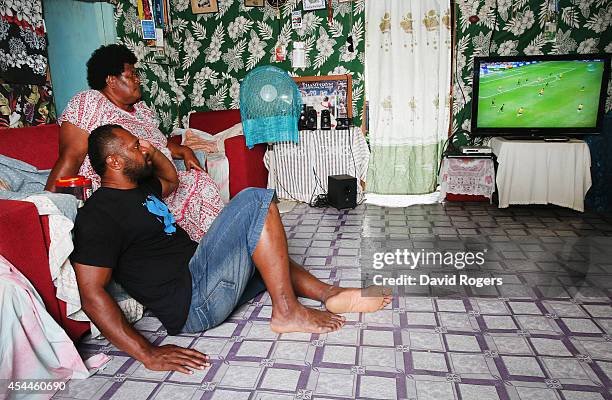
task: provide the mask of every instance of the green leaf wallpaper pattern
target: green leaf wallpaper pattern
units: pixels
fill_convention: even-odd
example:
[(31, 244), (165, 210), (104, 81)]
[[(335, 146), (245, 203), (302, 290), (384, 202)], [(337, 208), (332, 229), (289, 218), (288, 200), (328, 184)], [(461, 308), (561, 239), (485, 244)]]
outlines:
[[(612, 52), (612, 2), (607, 0), (510, 0), (457, 0), (457, 64), (452, 66), (455, 78), (453, 84), (453, 132), (468, 131), (470, 127), (473, 71), (473, 58), (477, 56), (498, 55), (525, 55)], [(558, 10), (556, 39), (550, 42), (545, 39), (544, 29), (548, 14)], [(612, 110), (612, 85), (609, 84), (606, 103), (606, 111)], [(471, 24), (468, 18), (473, 15), (479, 16), (479, 21)], [(457, 139), (461, 144), (466, 138), (459, 134)], [(493, 31), (495, 24), (497, 28)]]
[[(160, 118), (162, 130), (167, 133), (181, 121), (184, 126), (188, 112), (239, 108), (239, 87), (241, 79), (256, 66), (270, 64), (277, 66), (296, 76), (352, 74), (354, 123), (360, 125), (364, 98), (364, 79), (365, 29), (364, 18), (365, 0), (342, 3), (332, 0), (332, 21), (328, 22), (328, 10), (303, 11), (301, 0), (288, 0), (280, 9), (280, 20), (274, 7), (244, 7), (244, 0), (218, 0), (219, 13), (192, 14), (190, 0), (170, 0), (172, 31), (166, 38), (167, 61), (158, 62), (140, 37), (140, 31), (135, 0), (119, 0), (115, 13), (118, 41), (129, 47), (138, 57), (143, 74), (143, 100), (155, 110)], [(290, 56), (293, 41), (304, 41), (308, 68), (294, 70), (291, 66)], [(273, 64), (274, 50), (278, 43), (285, 44), (287, 49), (287, 61)], [(292, 29), (291, 13), (302, 9), (302, 28)], [(353, 37), (355, 52), (348, 52), (347, 39), (349, 35)]]

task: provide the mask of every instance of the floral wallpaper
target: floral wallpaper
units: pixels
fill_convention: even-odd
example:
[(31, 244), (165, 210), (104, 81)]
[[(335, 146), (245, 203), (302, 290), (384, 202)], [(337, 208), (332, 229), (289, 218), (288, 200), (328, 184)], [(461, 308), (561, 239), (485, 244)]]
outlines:
[[(342, 3), (332, 0), (331, 20), (328, 20), (328, 9), (303, 12), (301, 0), (288, 0), (278, 11), (267, 4), (263, 7), (244, 7), (244, 0), (218, 0), (219, 13), (192, 14), (190, 0), (170, 0), (172, 31), (166, 35), (165, 58), (159, 61), (140, 37), (140, 30), (135, 0), (120, 0), (116, 8), (117, 40), (129, 47), (138, 57), (143, 74), (143, 98), (148, 105), (155, 109), (161, 121), (162, 130), (168, 132), (180, 123), (185, 124), (189, 112), (238, 108), (240, 80), (251, 70), (259, 65), (272, 64), (296, 76), (352, 74), (353, 122), (360, 125), (364, 96), (364, 16), (365, 0)], [(290, 56), (293, 41), (304, 41), (308, 67), (294, 70), (291, 66)], [(287, 61), (274, 63), (274, 50), (278, 44), (286, 45)], [(302, 27), (292, 29), (291, 12), (302, 9)], [(353, 39), (354, 51), (350, 51), (346, 40), (351, 35)]]
[(29, 126), (56, 122), (56, 118), (51, 86), (47, 81), (47, 45), (42, 14), (42, 0), (0, 0), (0, 128)]
[[(559, 54), (612, 52), (612, 1), (603, 0), (456, 0), (456, 18), (457, 22), (456, 43), (456, 63), (453, 67), (454, 80), (453, 85), (453, 132), (469, 134), (471, 118), (471, 105), (473, 66), (473, 56), (502, 55), (506, 56), (519, 55)], [(548, 41), (544, 31), (546, 22), (552, 20), (551, 14), (556, 16), (557, 29), (554, 41)], [(606, 111), (612, 110), (612, 85), (609, 84)], [(465, 142), (466, 137), (460, 133), (456, 138), (461, 143)], [(470, 22), (474, 15), (478, 17), (478, 22)]]
[(47, 66), (47, 50), (42, 13), (42, 0), (0, 0), (0, 76), (5, 82), (33, 84), (45, 84)]
[(50, 84), (40, 85), (0, 84), (0, 128), (17, 128), (52, 123), (56, 123), (56, 113)]

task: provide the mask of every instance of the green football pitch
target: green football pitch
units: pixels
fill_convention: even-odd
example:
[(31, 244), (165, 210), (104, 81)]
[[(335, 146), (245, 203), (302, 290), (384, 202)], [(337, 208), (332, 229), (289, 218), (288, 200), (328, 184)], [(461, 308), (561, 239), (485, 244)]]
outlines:
[(480, 77), (478, 112), (477, 121), (480, 128), (565, 127), (590, 127), (595, 125), (597, 116), (601, 78), (603, 74), (603, 63), (574, 61), (556, 62), (543, 62), (492, 72)]

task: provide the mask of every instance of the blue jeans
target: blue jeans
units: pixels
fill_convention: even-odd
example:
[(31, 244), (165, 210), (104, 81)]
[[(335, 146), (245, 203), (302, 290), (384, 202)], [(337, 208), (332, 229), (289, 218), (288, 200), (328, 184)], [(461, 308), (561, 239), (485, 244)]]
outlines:
[(192, 277), (192, 297), (188, 315), (183, 331), (191, 333), (204, 331), (222, 323), (237, 306), (244, 303), (266, 289), (251, 258), (260, 237), (271, 202), (275, 194), (274, 190), (268, 189), (249, 188), (242, 191), (223, 209), (199, 244), (189, 263), (189, 267)]

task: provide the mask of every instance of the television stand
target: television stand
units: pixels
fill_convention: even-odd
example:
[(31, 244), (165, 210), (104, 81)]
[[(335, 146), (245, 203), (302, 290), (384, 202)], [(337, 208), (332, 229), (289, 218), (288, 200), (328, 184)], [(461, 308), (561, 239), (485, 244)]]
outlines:
[(584, 141), (573, 139), (561, 144), (541, 141), (525, 141), (507, 140), (495, 137), (491, 139), (489, 144), (497, 158), (498, 166), (496, 173), (496, 180), (498, 191), (499, 208), (504, 208), (512, 204), (553, 204), (584, 212), (584, 198), (591, 185), (591, 175), (590, 171), (591, 161), (589, 148)]
[(546, 142), (567, 142), (571, 139), (569, 137), (563, 136), (549, 136), (541, 138)]
[(502, 135), (503, 139), (515, 141), (538, 141), (542, 140), (542, 137), (533, 135), (509, 135), (507, 136), (503, 136)]
[(514, 141), (534, 141), (557, 142), (568, 142), (571, 138), (564, 136), (538, 136), (530, 135), (532, 136), (520, 135), (510, 135), (508, 136), (503, 136), (504, 139)]

